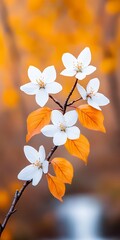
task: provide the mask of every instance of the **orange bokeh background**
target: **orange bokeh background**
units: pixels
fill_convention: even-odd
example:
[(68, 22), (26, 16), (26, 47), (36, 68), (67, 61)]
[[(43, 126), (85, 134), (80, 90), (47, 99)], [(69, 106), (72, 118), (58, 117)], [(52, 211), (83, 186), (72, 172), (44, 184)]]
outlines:
[[(57, 150), (56, 156), (64, 156), (72, 162), (75, 170), (73, 185), (67, 187), (67, 195), (77, 193), (92, 194), (100, 197), (107, 206), (106, 214), (109, 224), (108, 226), (113, 226), (112, 236), (120, 218), (120, 176), (119, 172), (120, 166), (119, 158), (120, 150), (120, 141), (119, 137), (120, 131), (120, 90), (119, 92), (120, 83), (118, 80), (119, 66), (120, 58), (119, 60), (120, 24), (120, 20), (119, 16), (120, 6), (119, 0), (87, 0), (81, 1), (73, 0), (1, 0), (0, 3), (0, 92), (1, 99), (0, 104), (0, 198), (0, 221), (2, 221), (11, 202), (14, 192), (22, 186), (21, 182), (17, 180), (17, 174), (27, 163), (23, 153), (23, 146), (25, 145), (26, 127), (26, 120), (29, 113), (39, 108), (33, 96), (28, 96), (21, 92), (19, 88), (23, 84), (28, 82), (27, 70), (29, 65), (33, 65), (43, 70), (46, 66), (55, 65), (57, 72), (57, 81), (63, 85), (63, 91), (56, 96), (63, 103), (74, 82), (74, 78), (62, 77), (59, 73), (64, 69), (61, 59), (63, 52), (69, 52), (73, 54), (77, 57), (81, 50), (86, 46), (90, 47), (92, 54), (92, 65), (96, 65), (97, 69), (93, 74), (82, 81), (84, 87), (92, 77), (98, 77), (101, 82), (100, 90), (110, 99), (111, 103), (107, 106), (103, 108), (105, 119), (106, 134), (81, 128), (81, 132), (89, 139), (91, 146), (91, 151), (89, 157), (87, 167), (81, 160), (71, 158), (63, 147)], [(7, 240), (16, 239), (43, 239), (47, 230), (50, 236), (54, 237), (57, 232), (52, 230), (54, 225), (54, 217), (50, 208), (51, 204), (57, 204), (57, 200), (53, 199), (48, 190), (46, 181), (43, 178), (41, 182), (36, 188), (29, 186), (23, 197), (20, 201), (17, 207), (18, 211), (11, 218), (3, 237)], [(27, 143), (36, 148), (42, 144), (46, 147), (46, 151), (49, 151), (52, 146), (52, 139), (47, 139), (40, 134), (34, 137)], [(49, 100), (48, 106), (55, 108), (52, 101)], [(78, 98), (77, 90), (73, 95), (72, 99)]]

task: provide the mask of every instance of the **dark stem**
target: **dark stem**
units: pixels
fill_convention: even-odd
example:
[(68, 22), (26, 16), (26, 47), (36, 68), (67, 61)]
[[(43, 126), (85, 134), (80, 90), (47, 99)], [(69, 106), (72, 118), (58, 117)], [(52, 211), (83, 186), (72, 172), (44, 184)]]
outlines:
[(49, 161), (51, 157), (58, 147), (59, 146), (55, 146), (55, 144), (51, 149), (50, 153), (48, 154), (46, 159), (48, 160), (46, 161)]
[(32, 182), (30, 181), (26, 181), (23, 185), (21, 189), (19, 190), (20, 191), (16, 190), (12, 203), (10, 208), (7, 214), (6, 215), (4, 220), (2, 224), (0, 224), (0, 237), (2, 233), (5, 228), (8, 221), (12, 214), (14, 214), (16, 211), (15, 207), (17, 203), (22, 195), (27, 186)]
[(63, 110), (63, 114), (65, 114), (68, 102), (77, 84), (78, 80), (77, 78), (76, 80), (67, 98), (64, 105)]
[(69, 106), (70, 106), (74, 103), (78, 101), (82, 100), (82, 97), (79, 98), (75, 100), (74, 100), (68, 104), (66, 105)]
[(62, 110), (63, 110), (63, 107), (58, 100), (57, 100), (51, 95), (49, 95), (50, 98), (58, 105), (59, 105)]

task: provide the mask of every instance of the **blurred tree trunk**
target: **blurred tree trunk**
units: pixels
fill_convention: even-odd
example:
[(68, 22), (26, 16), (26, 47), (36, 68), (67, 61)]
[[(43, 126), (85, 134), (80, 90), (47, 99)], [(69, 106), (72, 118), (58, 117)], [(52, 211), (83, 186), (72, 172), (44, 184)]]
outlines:
[[(118, 14), (112, 15), (108, 15), (105, 10), (104, 16), (103, 27), (103, 41), (104, 57), (107, 58), (111, 58), (111, 59), (115, 57), (117, 58), (117, 53), (113, 53), (111, 50), (110, 45), (111, 47), (111, 43), (114, 43), (114, 46), (117, 38), (117, 34), (118, 28), (117, 30), (118, 18)], [(115, 115), (116, 123), (117, 128), (120, 134), (120, 107), (119, 90), (119, 83), (118, 78), (116, 73), (116, 69), (112, 70), (111, 71), (111, 72), (107, 74), (107, 76), (110, 88), (111, 103), (113, 106), (113, 114)], [(118, 134), (117, 134), (118, 136), (120, 135)], [(117, 69), (117, 66), (116, 67)]]
[[(19, 107), (17, 109), (18, 113), (19, 111), (21, 112), (24, 123), (23, 128), (22, 127), (24, 135), (26, 132), (26, 127), (24, 127), (26, 122), (26, 115), (27, 113), (25, 105), (20, 97), (20, 92), (19, 88), (21, 84), (20, 69), (21, 71), (21, 57), (20, 52), (16, 43), (16, 41), (14, 33), (9, 23), (9, 13), (5, 4), (4, 0), (0, 0), (0, 19), (3, 31), (5, 42), (8, 54), (9, 65), (7, 70), (9, 73), (9, 79), (11, 79), (12, 84), (14, 88), (15, 88), (20, 99), (19, 103)], [(13, 125), (15, 124), (13, 123), (12, 123)], [(16, 121), (16, 119), (14, 120)], [(16, 124), (16, 122), (14, 123)]]

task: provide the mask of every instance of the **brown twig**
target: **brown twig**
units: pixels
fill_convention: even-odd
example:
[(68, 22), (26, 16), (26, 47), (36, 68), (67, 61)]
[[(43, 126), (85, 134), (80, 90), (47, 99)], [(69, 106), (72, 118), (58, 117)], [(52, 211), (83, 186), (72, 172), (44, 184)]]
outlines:
[(48, 160), (46, 161), (49, 161), (51, 157), (58, 147), (59, 146), (55, 146), (55, 144), (51, 149), (50, 153), (48, 154), (46, 159)]
[(64, 105), (63, 110), (63, 114), (65, 114), (68, 102), (77, 84), (78, 80), (77, 78), (76, 80), (67, 98)]
[(66, 105), (69, 106), (70, 106), (74, 103), (82, 99), (82, 97), (79, 98), (75, 100), (74, 100), (68, 104)]
[(57, 100), (51, 95), (48, 96), (56, 103), (56, 104), (60, 106), (61, 109), (63, 109), (63, 107), (58, 100)]
[(32, 182), (30, 181), (26, 181), (23, 185), (21, 189), (19, 190), (20, 191), (16, 190), (12, 203), (10, 208), (7, 214), (6, 215), (4, 220), (2, 224), (0, 224), (0, 236), (1, 236), (3, 231), (5, 228), (8, 221), (12, 214), (14, 214), (16, 211), (15, 207), (17, 203), (22, 195), (27, 186)]

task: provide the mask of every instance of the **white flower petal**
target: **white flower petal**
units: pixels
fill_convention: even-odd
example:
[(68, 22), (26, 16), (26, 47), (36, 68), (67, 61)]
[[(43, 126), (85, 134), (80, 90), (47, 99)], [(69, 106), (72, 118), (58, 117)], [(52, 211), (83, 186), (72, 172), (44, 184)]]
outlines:
[(63, 131), (58, 131), (54, 136), (53, 141), (54, 145), (59, 146), (64, 145), (66, 143), (67, 139), (67, 134)]
[(78, 72), (76, 75), (76, 78), (79, 80), (83, 80), (86, 76), (86, 74), (82, 72)]
[(56, 126), (59, 126), (62, 122), (64, 125), (64, 118), (63, 114), (59, 111), (57, 110), (53, 110), (51, 114), (51, 119), (52, 123)]
[(67, 68), (69, 69), (64, 69), (60, 74), (64, 76), (71, 76), (71, 77), (75, 75), (76, 73), (77, 72), (73, 69), (71, 69)]
[(24, 145), (24, 153), (26, 157), (30, 163), (34, 163), (35, 161), (39, 159), (39, 155), (38, 151), (34, 148), (30, 146), (26, 145), (25, 147)]
[(43, 72), (42, 73), (43, 78), (44, 76), (44, 83), (50, 83), (55, 81), (56, 77), (56, 71), (54, 66), (50, 66), (46, 68), (45, 68)]
[(42, 134), (48, 137), (53, 137), (58, 130), (59, 129), (55, 126), (51, 124), (49, 125), (47, 125), (41, 129)]
[(42, 165), (43, 167), (43, 172), (44, 174), (48, 173), (48, 169), (49, 163), (47, 160), (45, 160)]
[(87, 46), (86, 49), (85, 47), (81, 53), (80, 53), (78, 57), (78, 61), (83, 64), (84, 67), (88, 66), (90, 64), (91, 60), (91, 53), (89, 48)]
[(42, 107), (46, 104), (49, 98), (49, 96), (46, 90), (42, 88), (37, 91), (35, 99), (36, 99), (37, 104), (41, 106)]
[(88, 66), (83, 69), (83, 74), (84, 72), (87, 76), (88, 75), (92, 73), (96, 70), (96, 67), (95, 67), (91, 65)]
[(36, 93), (39, 88), (38, 84), (36, 84), (31, 82), (26, 84), (25, 84), (20, 87), (20, 91), (21, 90), (27, 94), (29, 95), (33, 95), (36, 94)]
[(34, 175), (34, 173), (35, 173), (37, 168), (35, 168), (32, 164), (25, 167), (25, 168), (21, 170), (21, 171), (18, 175), (18, 179), (23, 180), (27, 180), (25, 181), (29, 180), (32, 180)]
[(46, 87), (45, 88), (48, 93), (55, 94), (61, 91), (62, 90), (62, 86), (58, 83), (57, 82), (53, 82), (53, 83), (46, 84)]
[(42, 177), (42, 169), (38, 169), (40, 170), (37, 170), (34, 174), (32, 182), (32, 185), (35, 186), (39, 183)]
[(93, 78), (95, 79), (91, 79), (87, 85), (87, 88), (86, 89), (88, 94), (92, 92), (96, 93), (98, 91), (100, 84), (100, 82), (98, 78)]
[(77, 139), (78, 139), (80, 135), (80, 131), (78, 127), (74, 126), (66, 129), (67, 138), (72, 140)]
[(37, 81), (41, 76), (41, 71), (37, 68), (33, 66), (30, 66), (28, 69), (28, 76), (31, 81), (35, 83), (36, 83), (36, 79)]
[(41, 145), (39, 148), (39, 158), (41, 163), (43, 163), (43, 162), (45, 159), (46, 155), (44, 146)]
[(86, 100), (87, 93), (85, 89), (79, 84), (77, 84), (77, 87), (78, 91), (83, 99)]
[(70, 111), (66, 113), (65, 112), (64, 119), (67, 127), (71, 127), (72, 126), (77, 122), (78, 116), (77, 112), (75, 110), (71, 110), (73, 111)]
[(64, 53), (62, 57), (62, 61), (64, 66), (66, 67), (64, 68), (69, 68), (69, 69), (73, 68), (74, 63), (78, 62), (77, 61), (77, 60), (72, 54), (68, 53)]
[(91, 98), (88, 98), (88, 104), (94, 108), (98, 110), (102, 110), (101, 109), (98, 105), (98, 104), (94, 102)]
[(104, 106), (108, 104), (110, 102), (109, 99), (102, 94), (100, 93), (96, 93), (96, 95), (92, 97), (93, 101), (100, 106)]

